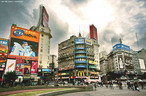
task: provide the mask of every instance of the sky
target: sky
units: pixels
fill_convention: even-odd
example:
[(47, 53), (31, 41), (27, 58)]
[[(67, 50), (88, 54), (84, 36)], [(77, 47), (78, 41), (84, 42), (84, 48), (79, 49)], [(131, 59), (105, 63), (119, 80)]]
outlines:
[[(98, 41), (100, 46), (99, 51), (105, 51), (109, 52), (112, 50), (112, 46), (118, 43), (120, 38), (122, 39), (123, 43), (124, 44), (128, 45), (132, 49), (136, 51), (146, 47), (146, 0), (0, 0), (0, 38), (5, 38), (9, 39), (11, 27), (12, 24), (16, 24), (19, 28), (20, 27), (28, 29), (32, 26), (36, 26), (38, 22), (39, 16), (39, 7), (40, 5), (44, 5), (49, 15), (49, 26), (51, 30), (51, 33), (53, 37), (51, 40), (51, 54), (58, 55), (58, 44), (65, 40), (69, 39), (71, 37), (70, 36), (74, 35), (78, 36), (79, 32), (85, 37), (88, 37), (89, 33), (89, 25), (94, 24), (97, 29), (98, 33)], [(136, 37), (137, 34), (137, 39)]]

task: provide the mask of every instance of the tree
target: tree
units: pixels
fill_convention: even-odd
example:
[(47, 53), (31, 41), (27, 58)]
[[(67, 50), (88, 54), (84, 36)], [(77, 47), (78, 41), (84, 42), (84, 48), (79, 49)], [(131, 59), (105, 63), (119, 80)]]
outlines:
[(14, 71), (12, 72), (7, 72), (5, 76), (4, 74), (4, 81), (12, 86), (13, 86), (15, 81), (17, 78), (16, 72)]

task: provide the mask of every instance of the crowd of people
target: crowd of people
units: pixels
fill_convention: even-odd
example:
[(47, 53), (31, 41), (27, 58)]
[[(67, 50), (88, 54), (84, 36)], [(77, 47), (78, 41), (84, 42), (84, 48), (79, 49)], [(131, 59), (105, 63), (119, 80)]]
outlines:
[[(131, 89), (132, 90), (139, 91), (141, 90), (139, 89), (144, 90), (145, 88), (144, 87), (144, 83), (143, 82), (131, 81), (124, 82), (120, 81), (115, 82), (109, 81), (104, 82), (106, 83), (101, 82), (95, 83), (93, 84), (93, 88), (95, 91), (97, 87), (103, 87), (105, 85), (106, 88), (114, 89), (114, 87), (117, 87), (121, 90), (124, 88), (122, 87), (128, 87), (126, 88), (130, 90)], [(114, 85), (115, 85), (116, 86), (114, 86)], [(140, 87), (141, 87), (142, 88), (140, 88)]]

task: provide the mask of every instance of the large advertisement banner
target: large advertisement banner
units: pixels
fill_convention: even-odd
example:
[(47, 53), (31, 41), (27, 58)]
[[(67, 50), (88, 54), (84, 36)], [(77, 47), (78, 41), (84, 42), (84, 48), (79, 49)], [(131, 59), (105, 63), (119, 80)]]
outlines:
[(132, 57), (126, 56), (124, 56), (125, 61), (125, 65), (126, 69), (128, 69), (133, 70), (134, 68), (132, 61)]
[(32, 74), (36, 74), (37, 73), (38, 63), (38, 62), (33, 61), (31, 67), (31, 72)]
[[(0, 67), (2, 67), (2, 65), (5, 65), (6, 59), (7, 59), (8, 51), (8, 40), (1, 38), (0, 39)], [(4, 63), (4, 64), (3, 64), (3, 63)]]
[(24, 64), (24, 60), (20, 59), (17, 59), (16, 61), (16, 65), (15, 72), (16, 70), (16, 75), (23, 75), (23, 70)]
[(12, 26), (11, 29), (11, 35), (9, 47), (9, 51), (8, 58), (21, 59), (34, 60), (38, 60), (38, 56), (39, 38), (40, 33), (38, 32), (33, 31), (29, 30), (14, 26)]
[(15, 71), (15, 68), (16, 60), (11, 59), (7, 59), (6, 70), (5, 68), (5, 73), (8, 72)]
[(90, 25), (90, 39), (93, 39), (98, 40), (97, 33), (97, 29), (94, 25)]
[(118, 60), (120, 68), (124, 68), (125, 66), (125, 68), (130, 70), (134, 69), (134, 67), (132, 63), (132, 57), (127, 56), (123, 55), (125, 56), (121, 55), (119, 55), (118, 58)]
[(49, 17), (47, 12), (44, 6), (42, 7), (43, 9), (42, 8), (43, 12), (43, 18), (42, 22), (43, 26), (48, 27), (48, 21)]

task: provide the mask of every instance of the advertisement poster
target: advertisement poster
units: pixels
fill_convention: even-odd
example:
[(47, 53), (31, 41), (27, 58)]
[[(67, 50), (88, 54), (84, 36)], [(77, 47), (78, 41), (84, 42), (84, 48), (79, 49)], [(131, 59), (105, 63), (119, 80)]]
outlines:
[(11, 72), (15, 71), (15, 68), (16, 60), (11, 59), (7, 59), (6, 69), (5, 70), (5, 74), (6, 72), (10, 72), (13, 71)]
[(24, 60), (20, 59), (17, 59), (16, 62), (16, 66), (15, 70), (17, 75), (23, 75), (23, 70), (24, 64)]
[(119, 55), (118, 58), (119, 66), (121, 69), (124, 68), (124, 63), (122, 55)]
[(23, 71), (23, 75), (26, 76), (30, 76), (31, 72), (31, 61), (27, 60), (24, 61)]
[(0, 66), (1, 68), (3, 64), (4, 66), (7, 58), (8, 52), (8, 40), (1, 38), (0, 39)]
[(12, 26), (11, 29), (11, 37), (9, 47), (9, 51), (8, 58), (21, 59), (34, 60), (38, 60), (38, 50), (39, 44), (38, 46), (39, 42), (39, 32), (37, 32), (29, 30), (14, 26)]
[(125, 61), (125, 65), (126, 69), (128, 69), (133, 70), (134, 68), (133, 64), (132, 63), (132, 57), (126, 56), (124, 56)]
[(34, 62), (33, 60), (31, 67), (31, 72), (32, 74), (36, 74), (37, 73), (38, 63), (39, 62)]

